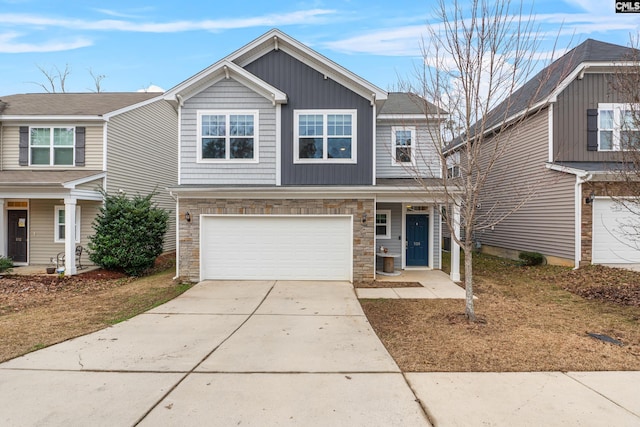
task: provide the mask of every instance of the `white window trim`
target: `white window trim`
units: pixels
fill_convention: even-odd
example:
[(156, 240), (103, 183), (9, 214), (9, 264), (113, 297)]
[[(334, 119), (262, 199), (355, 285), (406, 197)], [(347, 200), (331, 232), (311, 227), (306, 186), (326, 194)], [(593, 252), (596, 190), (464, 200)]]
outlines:
[[(62, 168), (75, 167), (76, 147), (76, 126), (56, 125), (43, 125), (39, 126), (29, 126), (28, 145), (29, 166), (38, 167), (60, 167)], [(68, 129), (66, 128), (72, 129), (73, 137), (73, 146), (60, 146), (57, 148), (72, 148), (73, 155), (71, 164), (58, 165), (54, 164), (54, 129)], [(32, 148), (35, 147), (44, 148), (44, 146), (32, 146), (31, 133), (32, 129), (48, 129), (50, 130), (50, 135), (49, 152), (50, 156), (49, 160), (49, 164), (32, 164)]]
[[(54, 206), (54, 243), (65, 243), (65, 238), (58, 235), (59, 231), (59, 211), (65, 211), (65, 206)], [(81, 243), (81, 208), (78, 204), (76, 207), (76, 243)]]
[[(382, 240), (391, 239), (391, 210), (376, 210), (376, 214), (385, 214), (387, 219), (386, 224), (386, 234), (384, 235), (377, 235), (377, 232), (374, 238)], [(378, 227), (377, 220), (377, 216), (376, 216), (375, 221), (375, 225), (376, 232)]]
[[(598, 103), (598, 128), (597, 132), (598, 144), (598, 151), (605, 152), (615, 152), (622, 151), (620, 140), (620, 135), (622, 120), (622, 111), (633, 111), (634, 108), (640, 108), (640, 106), (633, 106), (627, 103)], [(600, 131), (601, 133), (600, 123), (601, 111), (613, 111), (612, 148), (608, 149), (601, 148)], [(640, 126), (639, 128), (636, 130), (640, 130)]]
[[(259, 163), (259, 110), (197, 110), (197, 163), (216, 163), (220, 164), (235, 163)], [(233, 159), (229, 158), (230, 154), (230, 135), (225, 135), (225, 159), (206, 159), (202, 157), (202, 116), (207, 115), (224, 115), (226, 122), (226, 129), (229, 130), (229, 121), (230, 115), (254, 115), (254, 157), (251, 159)]]
[[(416, 166), (416, 130), (415, 126), (392, 126), (391, 131), (392, 135), (391, 142), (391, 164), (394, 166), (405, 166), (407, 165)], [(397, 149), (396, 132), (399, 131), (411, 131), (411, 146), (410, 144), (411, 152), (411, 162), (400, 162), (396, 160), (396, 147)]]
[[(460, 177), (460, 153), (461, 152), (457, 151), (446, 157), (447, 169), (447, 178), (453, 178)], [(453, 173), (456, 172), (458, 173)]]
[[(353, 109), (325, 109), (318, 110), (294, 110), (294, 144), (293, 160), (294, 164), (357, 164), (357, 110)], [(303, 159), (299, 158), (299, 115), (323, 115), (323, 156), (327, 156), (327, 149), (328, 141), (327, 128), (328, 124), (327, 115), (338, 114), (346, 115), (348, 114), (352, 116), (352, 137), (351, 158), (347, 159), (331, 159), (327, 157), (320, 159)]]

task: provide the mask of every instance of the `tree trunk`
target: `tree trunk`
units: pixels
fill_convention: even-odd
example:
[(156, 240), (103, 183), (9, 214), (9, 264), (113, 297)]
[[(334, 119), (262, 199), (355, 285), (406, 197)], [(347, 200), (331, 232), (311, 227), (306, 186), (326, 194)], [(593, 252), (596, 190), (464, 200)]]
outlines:
[(464, 260), (465, 282), (465, 292), (466, 296), (465, 305), (465, 313), (468, 320), (473, 322), (477, 321), (475, 313), (473, 295), (473, 273), (472, 269), (473, 253), (473, 247), (465, 243), (464, 248), (465, 262)]

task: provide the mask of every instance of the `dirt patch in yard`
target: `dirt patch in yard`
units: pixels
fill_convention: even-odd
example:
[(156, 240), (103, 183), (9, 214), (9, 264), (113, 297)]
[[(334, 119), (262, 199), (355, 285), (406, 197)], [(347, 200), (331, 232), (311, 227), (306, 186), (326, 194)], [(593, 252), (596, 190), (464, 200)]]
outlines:
[[(487, 256), (479, 256), (474, 260), (475, 274), (476, 313), (482, 321), (469, 324), (464, 315), (464, 300), (361, 300), (369, 321), (402, 370), (415, 372), (426, 371), (533, 371), (640, 370), (640, 311), (636, 291), (640, 283), (640, 273), (602, 267), (591, 267), (574, 271), (554, 266), (522, 267), (511, 261)], [(623, 343), (619, 346), (591, 338), (588, 333), (607, 335)]]

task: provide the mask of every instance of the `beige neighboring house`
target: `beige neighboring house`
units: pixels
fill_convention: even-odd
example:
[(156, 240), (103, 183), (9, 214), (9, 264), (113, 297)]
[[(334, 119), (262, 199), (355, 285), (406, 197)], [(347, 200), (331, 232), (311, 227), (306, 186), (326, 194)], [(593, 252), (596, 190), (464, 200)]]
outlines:
[[(104, 200), (99, 189), (105, 188), (108, 193), (123, 191), (129, 195), (148, 194), (155, 189), (158, 193), (154, 200), (163, 208), (173, 211), (176, 204), (165, 189), (177, 183), (177, 111), (157, 93), (37, 93), (0, 96), (0, 255), (11, 257), (15, 265), (48, 265), (52, 257), (64, 251), (67, 262), (65, 274), (77, 274), (74, 254), (78, 244), (86, 248), (93, 232), (92, 223)], [(165, 250), (175, 250), (175, 224), (172, 219), (165, 240)], [(85, 253), (81, 262), (88, 265), (89, 259)]]

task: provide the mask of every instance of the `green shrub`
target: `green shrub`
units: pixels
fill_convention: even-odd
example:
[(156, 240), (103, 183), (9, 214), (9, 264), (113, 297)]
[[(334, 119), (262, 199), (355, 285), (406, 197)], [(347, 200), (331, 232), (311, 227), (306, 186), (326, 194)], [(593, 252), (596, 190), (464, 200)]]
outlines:
[(10, 273), (12, 269), (13, 265), (11, 258), (0, 256), (0, 273)]
[(129, 199), (124, 192), (112, 195), (105, 195), (105, 201), (93, 224), (95, 234), (90, 237), (89, 248), (90, 252), (89, 256), (90, 260), (100, 267), (110, 270), (121, 271), (131, 276), (138, 276), (153, 265), (156, 258), (162, 253), (164, 236), (166, 231), (169, 213), (152, 202), (153, 192), (145, 197), (138, 195)]
[(531, 266), (542, 265), (545, 261), (545, 257), (541, 253), (535, 252), (520, 252), (519, 257), (521, 261), (521, 265), (526, 266)]

